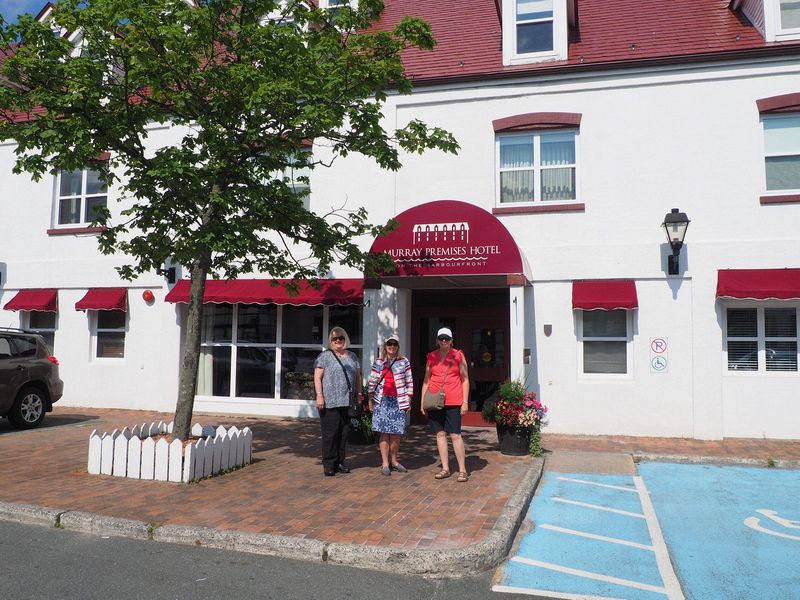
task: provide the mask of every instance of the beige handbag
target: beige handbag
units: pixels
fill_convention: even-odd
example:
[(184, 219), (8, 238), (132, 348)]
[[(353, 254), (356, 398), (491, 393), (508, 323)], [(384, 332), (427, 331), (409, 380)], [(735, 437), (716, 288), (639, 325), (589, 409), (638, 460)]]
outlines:
[(422, 400), (422, 407), (425, 412), (432, 410), (440, 410), (444, 408), (446, 396), (445, 397), (444, 386), (449, 369), (450, 364), (451, 364), (454, 357), (447, 362), (445, 372), (442, 383), (438, 392), (431, 392), (428, 388), (426, 391)]

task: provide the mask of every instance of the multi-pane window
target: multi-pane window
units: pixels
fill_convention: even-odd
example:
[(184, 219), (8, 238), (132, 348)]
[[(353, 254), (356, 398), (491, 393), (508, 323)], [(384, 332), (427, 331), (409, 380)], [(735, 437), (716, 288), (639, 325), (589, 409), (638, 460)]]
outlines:
[(54, 340), (56, 328), (56, 313), (44, 311), (28, 311), (28, 325), (27, 329), (42, 336), (52, 353), (54, 347)]
[(60, 171), (57, 180), (56, 225), (87, 225), (100, 220), (100, 216), (96, 212), (98, 208), (105, 208), (107, 204), (107, 185), (100, 177), (99, 172), (88, 169), (72, 171)]
[(780, 28), (783, 30), (793, 30), (800, 29), (800, 0), (780, 0)]
[(727, 308), (726, 313), (726, 334), (728, 371), (794, 372), (798, 371), (798, 349), (797, 308), (789, 308), (748, 307), (749, 308)]
[(788, 117), (765, 117), (763, 121), (764, 131), (765, 160), (766, 174), (766, 187), (768, 191), (795, 191), (800, 190), (800, 116), (790, 116)]
[(554, 50), (554, 19), (553, 0), (515, 0), (516, 36), (516, 54), (526, 54), (540, 52), (550, 52)]
[(590, 374), (624, 374), (628, 372), (628, 365), (629, 319), (626, 311), (620, 309), (611, 311), (601, 310), (581, 311), (581, 341), (583, 352), (583, 373)]
[(511, 134), (498, 136), (498, 170), (499, 200), (500, 204), (563, 201), (573, 201), (577, 199), (577, 180), (576, 131), (559, 131), (545, 133)]
[(124, 358), (124, 353), (126, 330), (126, 312), (121, 310), (98, 310), (96, 313), (96, 349), (95, 356), (98, 358)]
[(327, 332), (336, 325), (347, 330), (352, 347), (357, 354), (362, 346), (362, 306), (291, 306), (232, 304), (209, 304), (204, 310), (201, 354), (197, 394), (203, 396), (275, 398), (313, 400), (315, 396), (313, 383), (314, 361), (322, 348), (327, 346)]
[(311, 174), (311, 170), (304, 161), (308, 156), (302, 155), (296, 158), (291, 156), (291, 166), (284, 171), (284, 175), (290, 183), (295, 194), (301, 198), (304, 206), (308, 210), (310, 206), (310, 194), (309, 179)]

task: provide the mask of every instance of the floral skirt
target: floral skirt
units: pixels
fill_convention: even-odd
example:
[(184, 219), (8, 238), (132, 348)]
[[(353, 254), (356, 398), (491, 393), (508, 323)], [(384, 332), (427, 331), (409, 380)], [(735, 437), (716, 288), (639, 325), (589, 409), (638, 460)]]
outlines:
[(374, 410), (372, 418), (372, 425), (373, 431), (388, 434), (397, 434), (401, 435), (405, 434), (407, 425), (407, 413), (399, 408), (398, 402), (396, 396), (383, 396), (380, 404), (376, 404)]

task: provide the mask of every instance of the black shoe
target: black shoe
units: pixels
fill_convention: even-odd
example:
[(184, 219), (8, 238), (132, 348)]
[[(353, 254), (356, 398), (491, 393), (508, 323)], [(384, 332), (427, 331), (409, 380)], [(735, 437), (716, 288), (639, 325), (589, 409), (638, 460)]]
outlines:
[(327, 469), (325, 470), (324, 471), (324, 475), (330, 477), (332, 477), (336, 475), (336, 471), (335, 470), (331, 470)]
[(343, 464), (339, 464), (338, 467), (338, 472), (346, 474), (351, 472), (351, 469), (347, 466)]

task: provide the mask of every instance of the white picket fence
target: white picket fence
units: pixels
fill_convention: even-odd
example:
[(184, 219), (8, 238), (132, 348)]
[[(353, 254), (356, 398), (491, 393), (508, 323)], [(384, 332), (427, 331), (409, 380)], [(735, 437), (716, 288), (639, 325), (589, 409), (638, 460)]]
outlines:
[(203, 436), (198, 440), (183, 447), (183, 443), (177, 439), (169, 443), (163, 438), (155, 442), (150, 436), (172, 432), (173, 423), (151, 423), (100, 434), (94, 429), (89, 437), (88, 468), (89, 473), (158, 481), (189, 482), (213, 475), (251, 462), (253, 434), (248, 426), (241, 430), (234, 426), (226, 430), (222, 425), (216, 428), (194, 424), (191, 430), (192, 436)]

